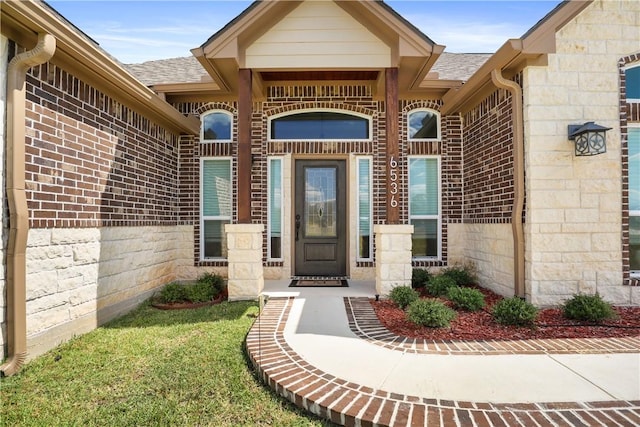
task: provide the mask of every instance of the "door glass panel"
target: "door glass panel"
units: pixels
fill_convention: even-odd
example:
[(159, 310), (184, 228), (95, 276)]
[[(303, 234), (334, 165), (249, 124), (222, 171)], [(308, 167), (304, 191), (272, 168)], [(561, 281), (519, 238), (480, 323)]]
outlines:
[(305, 192), (304, 215), (304, 230), (307, 237), (337, 237), (336, 209), (336, 168), (315, 168), (307, 167), (305, 170)]

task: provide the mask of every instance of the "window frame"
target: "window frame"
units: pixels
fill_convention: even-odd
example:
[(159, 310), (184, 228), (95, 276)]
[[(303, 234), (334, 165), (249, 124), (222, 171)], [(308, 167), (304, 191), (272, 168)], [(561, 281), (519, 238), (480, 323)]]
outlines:
[[(638, 132), (640, 138), (640, 123), (628, 123), (627, 131), (628, 133), (628, 142), (632, 141), (631, 140), (630, 136), (632, 129)], [(631, 210), (631, 206), (629, 206), (628, 214), (629, 218), (629, 239), (631, 238), (631, 225), (630, 225), (632, 217), (640, 217), (640, 210)], [(640, 278), (640, 270), (632, 270), (630, 265), (630, 261), (629, 259), (630, 277), (636, 279)], [(628, 191), (631, 192), (631, 181), (632, 180), (628, 179), (629, 185)], [(629, 178), (630, 172), (629, 170), (627, 173), (627, 178)], [(629, 240), (629, 249), (631, 246), (631, 241)], [(629, 166), (632, 164), (629, 160)], [(629, 256), (631, 255), (629, 251)], [(640, 187), (638, 190), (640, 191)], [(629, 196), (630, 199), (630, 193)]]
[[(267, 159), (267, 261), (272, 262), (279, 262), (284, 261), (284, 244), (284, 192), (284, 156), (269, 156)], [(273, 207), (271, 201), (271, 178), (273, 166), (271, 162), (276, 160), (280, 162), (279, 168), (280, 170), (280, 200), (281, 204), (280, 209), (280, 237), (281, 241), (280, 248), (280, 257), (272, 257), (271, 238), (271, 216)]]
[[(429, 108), (416, 108), (409, 111), (408, 110), (406, 122), (407, 139), (410, 141), (440, 141), (442, 137), (441, 134), (441, 115), (439, 111)], [(437, 133), (436, 138), (416, 138), (411, 136), (410, 116), (419, 112), (427, 112), (431, 113), (435, 115), (437, 119)]]
[[(357, 112), (333, 108), (309, 108), (307, 109), (302, 109), (275, 114), (267, 119), (267, 141), (272, 142), (301, 141), (320, 141), (325, 142), (356, 141), (373, 141), (373, 121), (372, 116)], [(364, 119), (368, 122), (368, 138), (349, 138), (327, 139), (284, 139), (272, 138), (272, 123), (273, 121), (283, 117), (298, 115), (306, 113), (337, 113)]]
[[(640, 98), (636, 98), (626, 97), (626, 95), (628, 92), (629, 85), (629, 81), (626, 77), (626, 74), (628, 70), (637, 68), (640, 69), (640, 62), (634, 62), (624, 67), (625, 77), (625, 85), (626, 83), (625, 92), (626, 102), (629, 103), (640, 103)], [(638, 88), (637, 88), (640, 92), (640, 82), (638, 82)]]
[[(233, 198), (233, 157), (200, 157), (199, 196), (199, 217), (200, 228), (199, 232), (200, 242), (200, 261), (226, 261), (227, 257), (205, 257), (205, 241), (204, 237), (205, 227), (204, 228), (205, 221), (226, 221), (230, 224), (233, 220), (234, 201)], [(204, 216), (204, 165), (206, 161), (213, 161), (211, 160), (225, 161), (229, 161), (229, 177), (231, 201), (231, 211), (229, 216)]]
[[(408, 212), (407, 210), (409, 224), (412, 224), (412, 220), (436, 219), (437, 235), (437, 256), (414, 256), (412, 252), (412, 261), (442, 261), (442, 156), (438, 155), (412, 155), (407, 157), (407, 188)], [(437, 173), (438, 211), (436, 215), (411, 215), (411, 159), (435, 159), (437, 163)]]
[[(234, 121), (234, 117), (232, 113), (226, 110), (220, 109), (212, 109), (214, 110), (209, 110), (204, 113), (200, 115), (200, 143), (229, 143), (233, 142), (234, 136), (234, 127), (233, 125)], [(204, 126), (204, 117), (214, 114), (219, 114), (223, 114), (228, 116), (230, 120), (229, 139), (205, 139), (204, 135), (205, 131)]]
[[(357, 230), (356, 249), (356, 262), (371, 262), (374, 260), (373, 253), (373, 242), (374, 238), (373, 233), (373, 156), (356, 156), (356, 198), (357, 196), (356, 209)], [(369, 164), (369, 173), (368, 177), (369, 183), (369, 252), (369, 257), (361, 257), (360, 238), (360, 191), (359, 187), (360, 183), (360, 161), (367, 161)]]

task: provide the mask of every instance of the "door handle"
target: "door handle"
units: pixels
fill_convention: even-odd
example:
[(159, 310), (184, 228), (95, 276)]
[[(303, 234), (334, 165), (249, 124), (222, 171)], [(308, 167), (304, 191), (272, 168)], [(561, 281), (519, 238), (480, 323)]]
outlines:
[(299, 231), (301, 224), (301, 217), (298, 213), (295, 218), (295, 226), (296, 230), (295, 239), (297, 242), (299, 239)]

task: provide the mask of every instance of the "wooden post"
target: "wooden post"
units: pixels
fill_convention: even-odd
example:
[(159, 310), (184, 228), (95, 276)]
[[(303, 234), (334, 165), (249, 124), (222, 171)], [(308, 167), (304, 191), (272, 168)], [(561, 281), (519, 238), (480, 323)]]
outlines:
[(398, 68), (387, 68), (385, 71), (385, 89), (386, 111), (385, 121), (386, 127), (386, 163), (387, 177), (386, 182), (387, 192), (386, 211), (387, 213), (386, 224), (400, 224), (399, 208), (400, 198), (399, 154), (398, 96)]
[(237, 136), (238, 140), (237, 165), (237, 190), (238, 222), (248, 224), (252, 222), (251, 213), (251, 172), (252, 168), (251, 149), (251, 128), (252, 106), (252, 73), (251, 69), (239, 69), (238, 102), (238, 132)]

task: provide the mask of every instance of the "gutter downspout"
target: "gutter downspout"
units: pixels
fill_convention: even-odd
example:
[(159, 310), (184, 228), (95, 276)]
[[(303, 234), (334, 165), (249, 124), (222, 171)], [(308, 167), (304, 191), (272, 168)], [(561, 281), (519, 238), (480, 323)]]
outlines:
[(56, 38), (49, 34), (38, 34), (38, 44), (31, 50), (20, 53), (10, 61), (7, 71), (7, 97), (6, 188), (9, 207), (10, 225), (7, 253), (7, 275), (6, 279), (7, 299), (7, 327), (8, 359), (0, 368), (1, 376), (9, 376), (18, 372), (26, 359), (27, 353), (26, 306), (26, 249), (29, 226), (25, 184), (25, 114), (26, 96), (25, 91), (26, 73), (29, 68), (46, 62), (52, 58), (56, 48)]
[(505, 79), (500, 69), (494, 69), (491, 73), (491, 77), (492, 81), (496, 87), (508, 90), (512, 96), (512, 117), (513, 137), (514, 145), (513, 149), (514, 159), (514, 201), (511, 220), (514, 245), (514, 290), (515, 296), (522, 298), (526, 298), (525, 281), (525, 263), (523, 222), (524, 192), (524, 134), (522, 88), (515, 82)]

